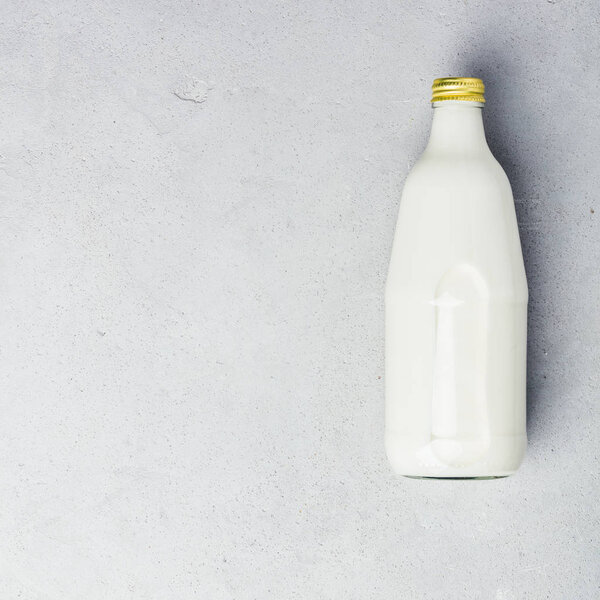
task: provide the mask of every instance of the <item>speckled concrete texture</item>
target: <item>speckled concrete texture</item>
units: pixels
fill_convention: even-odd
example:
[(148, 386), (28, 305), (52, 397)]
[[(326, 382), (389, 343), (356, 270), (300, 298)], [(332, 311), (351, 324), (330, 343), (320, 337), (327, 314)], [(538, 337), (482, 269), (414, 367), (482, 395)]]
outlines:
[[(598, 452), (600, 360), (600, 239), (598, 83), (600, 79), (600, 7), (596, 1), (294, 2), (5, 0), (0, 7), (0, 124), (0, 391), (0, 598), (8, 600), (187, 600), (590, 599), (600, 597)], [(488, 482), (415, 481), (394, 476), (387, 465), (383, 445), (383, 288), (403, 179), (426, 143), (431, 117), (428, 89), (434, 76), (480, 75), (487, 85), (486, 125), (491, 146), (513, 183), (530, 287), (528, 457), (516, 477)]]

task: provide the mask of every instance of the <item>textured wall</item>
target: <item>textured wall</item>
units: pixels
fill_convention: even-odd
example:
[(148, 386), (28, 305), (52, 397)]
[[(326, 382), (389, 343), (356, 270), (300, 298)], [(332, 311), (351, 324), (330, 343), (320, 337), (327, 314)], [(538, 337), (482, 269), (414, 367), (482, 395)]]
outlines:
[[(322, 599), (589, 599), (600, 594), (598, 480), (600, 337), (600, 221), (597, 100), (600, 75), (600, 7), (596, 1), (288, 2), (4, 0), (0, 9), (0, 353), (0, 598), (9, 600)], [(423, 482), (392, 476), (383, 451), (383, 287), (403, 179), (426, 143), (430, 121), (429, 87), (434, 76), (481, 75), (487, 85), (486, 125), (490, 144), (513, 183), (530, 286), (529, 401), (530, 453), (516, 477), (492, 482)]]

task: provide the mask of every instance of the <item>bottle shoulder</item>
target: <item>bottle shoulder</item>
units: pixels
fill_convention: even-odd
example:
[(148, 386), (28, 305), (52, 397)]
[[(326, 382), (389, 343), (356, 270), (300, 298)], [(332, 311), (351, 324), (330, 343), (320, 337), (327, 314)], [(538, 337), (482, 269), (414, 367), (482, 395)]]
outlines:
[(495, 189), (505, 193), (512, 194), (508, 179), (502, 167), (489, 150), (468, 154), (440, 153), (426, 149), (417, 161), (407, 176), (404, 187), (404, 195), (413, 191), (434, 190), (438, 191), (442, 189), (447, 193), (459, 190), (463, 193), (470, 191), (478, 193), (487, 189)]

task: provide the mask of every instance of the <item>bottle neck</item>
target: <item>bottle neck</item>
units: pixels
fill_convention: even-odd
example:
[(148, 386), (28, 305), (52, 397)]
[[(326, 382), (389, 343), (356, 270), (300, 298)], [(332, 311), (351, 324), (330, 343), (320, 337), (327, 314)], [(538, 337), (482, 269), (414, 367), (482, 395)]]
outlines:
[(445, 152), (467, 154), (475, 154), (487, 150), (489, 151), (485, 137), (482, 115), (483, 103), (469, 101), (441, 101), (433, 104), (433, 118), (431, 132), (426, 151), (433, 152)]

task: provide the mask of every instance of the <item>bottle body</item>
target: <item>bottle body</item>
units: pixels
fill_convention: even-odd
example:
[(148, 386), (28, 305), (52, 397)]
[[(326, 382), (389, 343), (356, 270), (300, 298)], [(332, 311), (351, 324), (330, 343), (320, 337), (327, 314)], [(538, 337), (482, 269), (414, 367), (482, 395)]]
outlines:
[[(512, 474), (522, 461), (526, 445), (526, 338), (528, 293), (511, 188), (507, 178), (485, 143), (480, 107), (467, 102), (439, 102), (444, 107), (434, 108), (434, 125), (429, 146), (411, 172), (403, 190), (386, 288), (386, 450), (393, 469), (402, 475), (426, 477), (497, 477)], [(462, 139), (453, 139), (457, 130)]]

